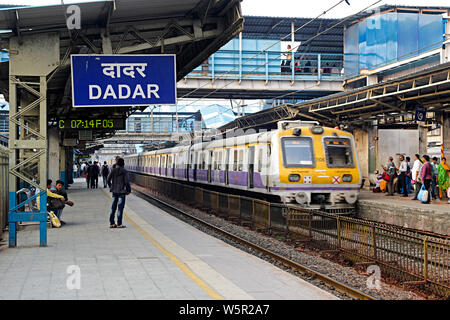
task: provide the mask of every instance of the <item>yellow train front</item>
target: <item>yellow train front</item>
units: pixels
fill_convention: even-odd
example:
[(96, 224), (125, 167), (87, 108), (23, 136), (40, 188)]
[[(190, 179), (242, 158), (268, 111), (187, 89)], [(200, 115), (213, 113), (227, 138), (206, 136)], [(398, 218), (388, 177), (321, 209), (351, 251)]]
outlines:
[(349, 213), (354, 209), (359, 193), (361, 182), (361, 176), (353, 137), (351, 133), (336, 129), (323, 127), (316, 124), (300, 125), (296, 122), (281, 122), (279, 125), (277, 138), (272, 140), (278, 153), (278, 161), (272, 162), (278, 164), (272, 173), (273, 180), (271, 190), (279, 195), (284, 202), (295, 202), (307, 208), (325, 209), (329, 212), (338, 213)]

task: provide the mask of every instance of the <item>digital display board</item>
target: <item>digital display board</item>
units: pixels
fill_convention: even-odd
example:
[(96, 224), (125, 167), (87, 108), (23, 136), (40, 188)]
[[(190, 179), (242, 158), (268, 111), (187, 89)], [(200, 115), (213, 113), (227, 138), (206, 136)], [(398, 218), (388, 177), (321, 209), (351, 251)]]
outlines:
[(57, 120), (57, 126), (59, 130), (123, 130), (126, 128), (125, 123), (125, 119), (118, 118), (114, 118), (110, 119), (101, 118), (99, 119), (61, 119)]

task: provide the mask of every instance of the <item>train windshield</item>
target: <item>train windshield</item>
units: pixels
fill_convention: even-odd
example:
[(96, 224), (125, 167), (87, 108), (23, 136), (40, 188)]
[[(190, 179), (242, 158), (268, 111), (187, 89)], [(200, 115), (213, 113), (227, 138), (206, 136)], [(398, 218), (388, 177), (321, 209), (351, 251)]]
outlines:
[(353, 160), (352, 149), (351, 144), (349, 139), (345, 138), (325, 138), (324, 141), (325, 147), (325, 151), (327, 162), (328, 167), (354, 167)]
[(303, 137), (297, 138), (282, 138), (283, 161), (285, 167), (311, 167), (314, 165), (313, 158), (312, 139)]

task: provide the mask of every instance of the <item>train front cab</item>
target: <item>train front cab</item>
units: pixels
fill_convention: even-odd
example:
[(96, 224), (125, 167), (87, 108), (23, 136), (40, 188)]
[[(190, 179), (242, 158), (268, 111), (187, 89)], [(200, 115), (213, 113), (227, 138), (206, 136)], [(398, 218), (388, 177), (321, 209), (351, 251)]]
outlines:
[(314, 125), (279, 131), (278, 139), (279, 143), (279, 165), (280, 193), (284, 202), (296, 202), (306, 207), (326, 210), (332, 212), (345, 212), (346, 209), (353, 211), (359, 193), (360, 177), (357, 156), (352, 135), (343, 131)]

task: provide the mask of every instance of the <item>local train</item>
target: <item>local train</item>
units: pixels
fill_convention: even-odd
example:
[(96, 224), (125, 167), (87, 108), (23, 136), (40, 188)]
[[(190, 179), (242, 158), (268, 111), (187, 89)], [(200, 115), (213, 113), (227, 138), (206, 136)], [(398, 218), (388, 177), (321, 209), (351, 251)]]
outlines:
[(127, 170), (132, 172), (203, 184), (212, 185), (270, 195), (279, 197), (280, 201), (286, 203), (297, 203), (305, 207), (315, 209), (325, 209), (332, 212), (343, 213), (348, 209), (353, 210), (359, 194), (361, 179), (361, 175), (356, 152), (354, 139), (351, 133), (337, 129), (321, 126), (316, 122), (292, 121), (280, 121), (275, 131), (249, 134), (170, 148), (130, 155), (124, 157)]

